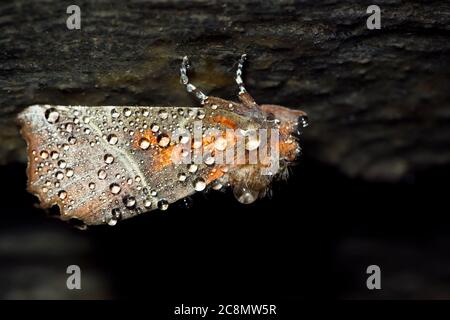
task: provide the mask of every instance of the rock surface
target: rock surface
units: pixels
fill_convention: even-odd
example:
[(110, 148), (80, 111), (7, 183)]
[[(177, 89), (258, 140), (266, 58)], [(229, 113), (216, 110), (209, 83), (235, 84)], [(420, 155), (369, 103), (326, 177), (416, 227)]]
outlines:
[(17, 131), (14, 121), (15, 115), (26, 106), (39, 103), (85, 105), (191, 105), (195, 102), (179, 84), (178, 70), (182, 55), (190, 55), (193, 66), (192, 80), (207, 93), (229, 99), (238, 93), (233, 78), (237, 57), (244, 52), (249, 56), (245, 77), (248, 89), (259, 103), (274, 103), (302, 109), (310, 114), (311, 125), (304, 135), (304, 156), (333, 166), (348, 175), (373, 180), (401, 181), (431, 167), (447, 165), (450, 161), (450, 23), (450, 4), (440, 1), (376, 1), (382, 11), (382, 30), (368, 30), (366, 24), (368, 3), (357, 1), (166, 1), (76, 1), (81, 9), (81, 30), (67, 30), (67, 3), (47, 0), (33, 2), (19, 0), (0, 4), (1, 45), (0, 64), (0, 162), (4, 164), (25, 160), (25, 146)]

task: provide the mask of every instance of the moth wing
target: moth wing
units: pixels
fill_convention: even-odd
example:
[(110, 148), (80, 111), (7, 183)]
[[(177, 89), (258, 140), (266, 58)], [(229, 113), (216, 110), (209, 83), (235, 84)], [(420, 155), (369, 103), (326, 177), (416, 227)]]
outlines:
[(28, 147), (28, 190), (38, 197), (42, 207), (46, 208), (57, 205), (60, 209), (62, 219), (76, 218), (87, 224), (114, 224), (120, 219), (125, 219), (156, 208), (166, 209), (168, 205), (201, 189), (224, 174), (216, 164), (206, 164), (202, 161), (196, 163), (174, 163), (172, 157), (177, 147), (182, 141), (173, 141), (171, 134), (177, 129), (186, 132), (193, 132), (196, 121), (204, 119), (207, 126), (214, 126), (219, 129), (227, 129), (227, 123), (217, 122), (218, 112), (209, 113), (201, 108), (182, 108), (107, 106), (97, 107), (34, 105), (24, 110), (18, 117), (22, 135), (26, 139)]

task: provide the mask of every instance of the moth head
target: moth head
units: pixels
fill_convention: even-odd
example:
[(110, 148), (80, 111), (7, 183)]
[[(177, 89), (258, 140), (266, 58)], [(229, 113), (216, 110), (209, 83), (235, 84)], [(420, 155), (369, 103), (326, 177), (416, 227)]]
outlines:
[(265, 113), (268, 121), (273, 121), (279, 130), (279, 146), (280, 160), (291, 162), (296, 160), (300, 152), (300, 147), (298, 141), (299, 136), (301, 135), (303, 130), (308, 124), (308, 118), (306, 113), (301, 110), (294, 110), (282, 106), (264, 104), (260, 106), (261, 110)]
[(251, 203), (270, 192), (270, 183), (275, 176), (281, 178), (286, 178), (288, 172), (287, 169), (289, 164), (296, 160), (300, 152), (299, 137), (302, 132), (304, 127), (308, 125), (306, 113), (300, 110), (293, 110), (282, 106), (274, 105), (261, 105), (260, 108), (270, 128), (278, 130), (278, 146), (279, 164), (273, 172), (271, 167), (268, 171), (273, 173), (267, 175), (262, 173), (261, 168), (250, 165), (245, 165), (231, 174), (231, 179), (233, 187), (233, 192), (237, 200), (242, 203), (247, 204)]

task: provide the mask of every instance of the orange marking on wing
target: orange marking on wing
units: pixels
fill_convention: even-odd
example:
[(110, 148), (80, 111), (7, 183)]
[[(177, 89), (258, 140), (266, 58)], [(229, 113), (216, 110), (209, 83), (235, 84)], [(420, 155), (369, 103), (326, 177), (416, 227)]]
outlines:
[(215, 167), (208, 175), (205, 180), (206, 180), (206, 183), (209, 184), (215, 180), (223, 176), (224, 174), (220, 167)]
[(140, 149), (139, 142), (142, 138), (146, 138), (150, 143), (152, 145), (157, 145), (157, 138), (151, 130), (148, 129), (143, 132), (136, 132), (134, 136), (133, 143), (133, 148), (138, 149)]
[(172, 159), (172, 153), (175, 146), (173, 145), (170, 146), (161, 150), (159, 155), (160, 156), (155, 159), (156, 160), (158, 164), (156, 168), (154, 169), (159, 170), (160, 170), (165, 167), (169, 166), (173, 164)]
[(218, 115), (213, 118), (213, 122), (221, 124), (226, 127), (233, 129), (235, 129), (238, 127), (236, 123), (230, 119), (220, 115)]
[[(168, 166), (172, 165), (172, 153), (175, 145), (171, 145), (165, 148), (160, 148), (158, 144), (157, 138), (155, 135), (155, 133), (148, 129), (143, 132), (136, 132), (134, 136), (133, 143), (133, 149), (140, 149), (139, 143), (142, 138), (146, 138), (150, 143), (151, 146), (156, 146), (159, 152), (153, 159), (153, 165), (152, 170), (159, 171)], [(148, 148), (152, 151), (153, 149)]]

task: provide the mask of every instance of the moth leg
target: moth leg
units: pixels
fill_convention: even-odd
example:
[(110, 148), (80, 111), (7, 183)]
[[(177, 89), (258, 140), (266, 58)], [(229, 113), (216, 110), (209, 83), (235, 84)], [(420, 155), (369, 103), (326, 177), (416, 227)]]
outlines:
[(202, 104), (204, 104), (208, 97), (194, 85), (189, 82), (189, 79), (187, 75), (187, 71), (190, 67), (189, 60), (187, 56), (186, 55), (183, 59), (180, 69), (180, 81), (184, 86), (185, 84), (187, 92), (192, 93), (196, 96), (197, 100), (198, 98)]
[(239, 89), (239, 91), (238, 96), (240, 101), (245, 105), (249, 107), (256, 107), (257, 105), (253, 98), (247, 91), (244, 85), (244, 83), (242, 79), (242, 72), (245, 60), (247, 56), (246, 54), (242, 54), (238, 62), (238, 67), (236, 71), (236, 75), (235, 80), (238, 85)]

